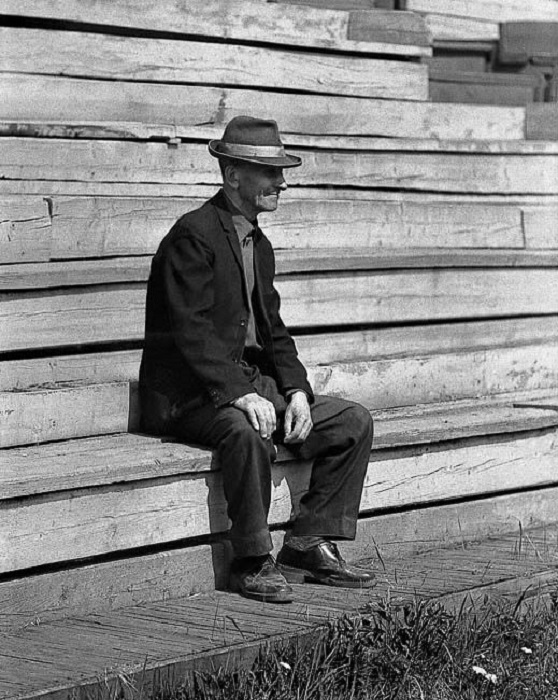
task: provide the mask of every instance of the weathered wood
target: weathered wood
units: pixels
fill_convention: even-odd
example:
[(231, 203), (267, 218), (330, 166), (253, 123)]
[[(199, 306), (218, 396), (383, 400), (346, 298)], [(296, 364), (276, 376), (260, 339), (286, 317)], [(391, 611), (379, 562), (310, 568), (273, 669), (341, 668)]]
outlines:
[[(283, 301), (283, 316), (289, 327), (328, 326), (368, 323), (394, 323), (404, 321), (459, 319), (557, 313), (558, 309), (558, 291), (556, 272), (551, 269), (481, 270), (471, 269), (439, 270), (361, 272), (350, 277), (342, 274), (301, 275), (279, 278), (277, 285)], [(144, 330), (145, 285), (139, 282), (121, 286), (91, 287), (0, 295), (0, 319), (3, 330), (0, 345), (2, 351), (110, 341), (142, 339)]]
[(548, 207), (549, 208), (534, 209), (526, 207), (523, 211), (523, 223), (525, 232), (526, 248), (535, 248), (558, 249), (558, 208)]
[[(172, 439), (125, 433), (14, 448), (1, 452), (0, 501), (26, 496), (158, 478), (212, 471), (219, 469), (210, 451), (182, 444)], [(513, 393), (499, 396), (401, 408), (373, 412), (375, 427), (373, 451), (447, 442), (459, 439), (536, 430), (558, 426), (558, 390)], [(294, 458), (287, 448), (278, 447), (277, 462), (289, 462)]]
[(38, 197), (0, 197), (0, 263), (11, 263), (31, 261), (45, 261), (49, 259), (51, 247), (51, 223), (47, 202)]
[(501, 63), (521, 64), (526, 63), (531, 59), (536, 59), (540, 61), (549, 63), (558, 62), (558, 14), (553, 22), (548, 21), (528, 22), (505, 22), (501, 28), (501, 36), (498, 49), (498, 58)]
[(536, 104), (528, 105), (526, 109), (526, 138), (531, 139), (549, 139), (558, 141), (558, 105), (554, 103), (538, 103)]
[(469, 42), (473, 41), (478, 42), (497, 42), (499, 39), (499, 24), (495, 21), (486, 21), (468, 17), (460, 17), (429, 12), (424, 14), (429, 29), (435, 43), (451, 41)]
[[(525, 390), (551, 389), (558, 386), (558, 344), (550, 344), (414, 357), (332, 364), (328, 366), (309, 366), (309, 378), (316, 392), (357, 401), (372, 410), (494, 395)], [(3, 418), (0, 435), (1, 447), (14, 446), (134, 430), (139, 428), (139, 409), (135, 382), (115, 382), (96, 385), (88, 384), (85, 376), (74, 386), (0, 393), (0, 414)]]
[[(387, 248), (428, 246), (454, 248), (518, 248), (523, 246), (520, 207), (487, 207), (483, 205), (427, 203), (401, 203), (386, 201), (358, 201), (327, 199), (320, 201), (294, 200), (287, 197), (271, 217), (262, 216), (261, 224), (276, 249), (335, 248), (340, 242), (355, 247)], [(202, 199), (148, 198), (125, 199), (113, 198), (69, 198), (53, 197), (52, 202), (52, 247), (50, 257), (59, 259), (154, 253), (159, 242), (180, 215), (201, 205)]]
[[(282, 250), (275, 251), (277, 275), (287, 275), (295, 273), (345, 273), (378, 270), (424, 270), (464, 268), (558, 268), (558, 252), (533, 250), (441, 250), (428, 248), (384, 249), (333, 247), (322, 249), (313, 248)], [(36, 290), (91, 285), (124, 284), (130, 282), (147, 282), (150, 270), (151, 256), (135, 256), (133, 257), (108, 258), (101, 267), (96, 260), (14, 264), (9, 266), (0, 266), (0, 291)]]
[(83, 386), (78, 390), (70, 388), (0, 394), (0, 447), (30, 444), (47, 441), (127, 431), (132, 421), (137, 425), (137, 398), (131, 407), (131, 394), (136, 389), (127, 382), (115, 383)]
[(389, 10), (377, 9), (373, 11), (352, 11), (349, 16), (348, 37), (352, 41), (365, 42), (372, 41), (393, 44), (406, 44), (429, 47), (432, 42), (425, 21), (420, 15), (415, 13), (399, 12), (395, 13)]
[(482, 72), (487, 70), (487, 58), (485, 53), (478, 53), (462, 51), (460, 52), (449, 52), (442, 54), (438, 53), (431, 58), (425, 60), (431, 71), (458, 72)]
[(451, 139), (524, 139), (525, 110), (515, 108), (451, 105), (434, 105), (430, 103), (302, 94), (293, 94), (228, 88), (89, 80), (55, 76), (0, 73), (0, 90), (3, 96), (0, 112), (3, 131), (21, 129), (24, 123), (76, 124), (76, 135), (82, 135), (87, 125), (98, 122), (97, 131), (109, 135), (109, 123), (116, 134), (132, 132), (132, 138), (147, 138), (151, 135), (174, 137), (187, 136), (210, 125), (221, 128), (234, 116), (247, 113), (265, 118), (276, 116), (283, 134), (350, 135), (373, 135), (385, 137)]
[[(306, 186), (324, 185), (395, 188), (444, 192), (551, 194), (558, 194), (558, 158), (553, 155), (452, 154), (420, 152), (387, 152), (313, 151), (301, 153), (304, 164), (288, 175), (290, 184)], [(220, 180), (216, 164), (208, 154), (206, 146), (199, 144), (183, 144), (172, 149), (163, 144), (101, 141), (22, 139), (4, 138), (0, 176), (6, 179), (31, 179), (40, 176), (44, 179), (122, 182), (156, 182), (174, 184), (217, 184)]]
[(460, 102), (466, 104), (522, 106), (527, 106), (537, 101), (541, 96), (540, 88), (518, 85), (480, 84), (473, 81), (468, 83), (464, 82), (454, 82), (443, 80), (432, 80), (429, 89), (430, 98), (433, 102), (442, 103)]
[(427, 96), (427, 67), (419, 64), (353, 56), (337, 56), (333, 54), (309, 53), (276, 48), (217, 43), (159, 40), (85, 33), (50, 31), (30, 29), (0, 28), (0, 61), (4, 71), (149, 82), (164, 82), (291, 89), (296, 84), (297, 90), (317, 93), (418, 100), (425, 100)]
[[(185, 35), (272, 44), (301, 46), (358, 52), (397, 54), (412, 56), (426, 55), (419, 47), (429, 47), (422, 19), (406, 12), (393, 19), (387, 18), (380, 12), (376, 22), (367, 23), (366, 31), (361, 31), (352, 37), (351, 17), (348, 12), (330, 11), (352, 9), (343, 7), (314, 9), (305, 6), (285, 8), (280, 5), (248, 1), (214, 0), (191, 4), (186, 11), (171, 0), (161, 0), (156, 6), (146, 6), (126, 0), (113, 0), (108, 8), (104, 2), (83, 2), (79, 0), (41, 0), (31, 3), (26, 3), (4, 0), (1, 13), (42, 20), (51, 19), (114, 27), (175, 33), (181, 37)], [(399, 44), (415, 45), (403, 48)]]
[(406, 10), (427, 13), (434, 13), (473, 18), (499, 23), (518, 21), (558, 21), (558, 7), (555, 0), (530, 0), (529, 4), (521, 0), (402, 0), (401, 4)]
[[(227, 529), (226, 509), (219, 474), (146, 481), (140, 489), (122, 485), (69, 493), (74, 497), (64, 500), (45, 496), (26, 501), (24, 509), (17, 500), (0, 505), (0, 531), (4, 546), (0, 554), (0, 571), (7, 572), (51, 562), (68, 560), (135, 547), (171, 541)], [(504, 483), (507, 490), (555, 483), (555, 466), (558, 455), (558, 438), (555, 431), (483, 444), (455, 444), (451, 450), (410, 449), (408, 453), (377, 453), (372, 459), (361, 502), (361, 512), (447, 499), (475, 494), (498, 493)], [(270, 523), (282, 523), (289, 519), (292, 505), (307, 486), (309, 471), (279, 463), (274, 469), (274, 486), (270, 516)]]
[[(489, 350), (539, 344), (546, 345), (558, 342), (558, 316), (480, 321), (451, 324), (406, 325), (401, 327), (383, 327), (372, 330), (334, 332), (325, 334), (296, 335), (296, 343), (301, 360), (307, 365), (320, 365), (343, 362), (373, 360)], [(86, 383), (94, 384), (137, 380), (141, 350), (129, 350), (53, 356), (41, 358), (6, 360), (0, 363), (0, 391), (23, 391), (68, 386)]]

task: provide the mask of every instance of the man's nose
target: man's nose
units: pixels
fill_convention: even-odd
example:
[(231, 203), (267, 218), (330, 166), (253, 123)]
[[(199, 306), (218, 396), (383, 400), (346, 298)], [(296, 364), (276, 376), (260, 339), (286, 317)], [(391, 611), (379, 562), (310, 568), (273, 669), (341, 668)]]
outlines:
[(276, 186), (282, 191), (286, 190), (288, 186), (284, 178), (283, 174), (280, 174), (277, 178)]

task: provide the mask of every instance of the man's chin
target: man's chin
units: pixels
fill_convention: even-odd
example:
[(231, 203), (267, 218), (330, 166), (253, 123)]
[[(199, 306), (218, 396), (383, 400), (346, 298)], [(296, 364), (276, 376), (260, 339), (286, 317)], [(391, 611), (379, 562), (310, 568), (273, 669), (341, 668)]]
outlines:
[(268, 195), (270, 196), (265, 196), (260, 199), (259, 203), (261, 211), (273, 211), (277, 208), (279, 200), (278, 195)]

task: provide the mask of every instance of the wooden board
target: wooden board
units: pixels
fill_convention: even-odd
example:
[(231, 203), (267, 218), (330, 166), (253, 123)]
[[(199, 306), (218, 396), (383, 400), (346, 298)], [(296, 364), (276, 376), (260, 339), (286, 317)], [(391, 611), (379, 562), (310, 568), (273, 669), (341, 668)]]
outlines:
[[(376, 152), (323, 151), (301, 152), (303, 165), (287, 174), (289, 184), (303, 186), (357, 186), (361, 188), (396, 188), (461, 193), (558, 194), (558, 157), (551, 155), (450, 154), (417, 152)], [(73, 181), (117, 182), (187, 184), (216, 184), (220, 183), (219, 170), (203, 144), (185, 144), (175, 147), (154, 143), (4, 138), (0, 177), (7, 179), (49, 179)]]
[(558, 21), (558, 7), (555, 0), (530, 0), (529, 4), (521, 0), (402, 0), (401, 4), (406, 10), (427, 13), (434, 13), (480, 19), (499, 23), (515, 21)]
[(549, 21), (529, 22), (508, 22), (503, 24), (501, 30), (501, 37), (498, 49), (498, 58), (501, 63), (521, 64), (526, 63), (531, 59), (536, 59), (542, 62), (554, 63), (558, 61), (558, 15), (553, 23)]
[(499, 24), (495, 21), (486, 21), (468, 17), (461, 17), (430, 12), (424, 14), (429, 29), (432, 35), (435, 45), (441, 42), (455, 41), (464, 42), (497, 42), (499, 39)]
[[(276, 249), (336, 248), (340, 241), (354, 247), (387, 248), (428, 246), (454, 248), (520, 248), (523, 244), (520, 207), (487, 207), (482, 205), (427, 203), (401, 203), (385, 201), (357, 201), (326, 199), (316, 202), (291, 199), (287, 197), (272, 216), (262, 216), (261, 225)], [(53, 242), (50, 257), (56, 259), (81, 258), (120, 255), (141, 255), (154, 253), (159, 242), (180, 215), (201, 205), (204, 200), (185, 198), (70, 198), (52, 197)]]
[[(558, 385), (558, 343), (414, 357), (332, 364), (328, 366), (309, 366), (309, 379), (316, 393), (335, 396), (356, 401), (373, 410), (494, 395), (517, 391), (551, 390)], [(13, 392), (0, 392), (0, 414), (3, 418), (0, 431), (0, 445), (6, 447), (120, 432), (139, 429), (139, 404), (136, 392), (136, 382), (117, 381), (103, 384), (92, 384), (83, 376), (74, 386), (64, 386)]]
[(286, 8), (278, 4), (232, 0), (212, 0), (202, 3), (192, 3), (186, 12), (170, 0), (161, 0), (156, 6), (146, 6), (127, 0), (112, 0), (109, 7), (102, 1), (84, 3), (77, 0), (39, 0), (28, 5), (12, 0), (4, 0), (1, 13), (40, 20), (61, 20), (110, 27), (175, 33), (181, 36), (193, 36), (261, 43), (310, 47), (357, 52), (397, 54), (416, 56), (426, 54), (418, 47), (428, 47), (427, 37), (422, 19), (406, 12), (392, 19), (379, 12), (376, 22), (367, 22), (365, 29), (353, 36), (351, 18), (348, 12), (330, 11), (352, 9), (343, 7), (331, 8), (321, 7), (320, 11), (304, 6)]
[(30, 261), (45, 261), (49, 259), (51, 251), (51, 223), (49, 214), (48, 203), (41, 198), (21, 196), (23, 197), (0, 197), (0, 263), (20, 263)]
[(352, 11), (349, 16), (348, 38), (354, 41), (363, 42), (372, 41), (396, 44), (409, 44), (413, 46), (421, 46), (430, 47), (431, 39), (424, 19), (416, 13), (396, 12), (389, 10), (376, 9), (372, 11)]
[[(119, 433), (15, 448), (1, 452), (0, 500), (136, 481), (213, 471), (219, 469), (211, 451), (179, 443), (168, 437), (162, 438), (130, 433)], [(427, 444), (439, 444), (458, 439), (531, 431), (558, 426), (558, 389), (541, 391), (516, 392), (498, 396), (404, 407), (373, 412), (375, 426), (373, 452)], [(287, 448), (279, 446), (277, 462), (290, 462), (294, 458)]]
[[(277, 275), (284, 276), (300, 273), (330, 273), (342, 274), (375, 271), (398, 270), (421, 270), (479, 268), (487, 269), (526, 268), (558, 268), (558, 251), (522, 250), (441, 250), (429, 248), (384, 249), (333, 247), (321, 249), (314, 248), (277, 250), (275, 254)], [(151, 256), (109, 257), (100, 267), (97, 260), (86, 260), (40, 263), (29, 263), (0, 266), (0, 292), (9, 292), (103, 285), (125, 284), (131, 282), (147, 282), (151, 266)]]
[(437, 103), (445, 103), (460, 102), (464, 104), (469, 104), (521, 106), (527, 106), (539, 100), (540, 92), (538, 88), (518, 85), (493, 85), (479, 84), (474, 82), (468, 83), (434, 80), (430, 82), (429, 91), (430, 99)]
[(525, 208), (523, 212), (523, 217), (526, 241), (526, 247), (530, 248), (549, 249), (558, 249), (558, 208), (550, 208), (538, 209)]
[[(346, 331), (339, 333), (322, 333), (294, 336), (300, 357), (304, 365), (321, 365), (343, 362), (390, 359), (467, 352), (479, 352), (490, 349), (514, 348), (536, 344), (549, 345), (558, 342), (558, 316), (544, 316), (446, 324), (408, 325), (397, 327), (382, 327), (372, 330)], [(0, 391), (22, 391), (69, 386), (86, 383), (93, 384), (112, 382), (133, 381), (137, 379), (141, 352), (137, 350), (96, 352), (2, 361), (0, 365)]]
[(3, 97), (0, 107), (0, 121), (5, 123), (3, 130), (21, 128), (26, 122), (65, 125), (76, 124), (76, 135), (83, 136), (88, 125), (98, 122), (97, 132), (110, 136), (110, 127), (117, 135), (131, 132), (134, 138), (147, 138), (151, 135), (174, 137), (185, 136), (210, 125), (220, 129), (233, 117), (247, 113), (257, 117), (277, 119), (283, 134), (299, 134), (448, 139), (524, 139), (525, 115), (521, 108), (471, 107), (460, 105), (434, 105), (430, 103), (399, 100), (383, 100), (304, 94), (286, 94), (268, 91), (147, 83), (88, 80), (56, 76), (0, 73), (0, 91)]
[(558, 141), (558, 105), (555, 103), (540, 103), (527, 106), (526, 113), (526, 137), (529, 139), (549, 139)]
[[(337, 274), (299, 275), (279, 279), (277, 285), (283, 301), (283, 318), (291, 328), (404, 322), (549, 314), (558, 312), (558, 290), (556, 273), (553, 269), (479, 270), (474, 269), (452, 270), (429, 270), (361, 272), (350, 275)], [(145, 285), (139, 283), (118, 286), (89, 287), (0, 295), (0, 319), (3, 329), (0, 344), (1, 351), (112, 341), (142, 339), (144, 328)]]
[[(196, 478), (156, 479), (144, 482), (142, 489), (123, 485), (69, 493), (73, 498), (62, 499), (46, 496), (26, 501), (26, 508), (21, 508), (18, 502), (5, 502), (0, 505), (0, 531), (4, 546), (0, 554), (0, 571), (7, 572), (47, 563), (75, 559), (140, 546), (172, 541), (228, 529), (226, 511), (219, 473)], [(397, 452), (373, 455), (361, 502), (361, 512), (377, 511), (405, 503), (409, 505), (476, 494), (499, 493), (504, 482), (507, 490), (556, 483), (555, 466), (558, 455), (558, 440), (556, 431), (481, 444), (454, 444), (451, 450), (428, 448), (412, 448), (406, 453)], [(309, 473), (298, 465), (279, 464), (275, 467), (270, 523), (282, 523), (290, 518), (292, 498), (295, 502), (307, 486)]]
[[(224, 585), (230, 556), (223, 543), (217, 542), (211, 546), (183, 547), (170, 551), (78, 567), (0, 583), (0, 624), (3, 631), (22, 629), (34, 622), (115, 610), (128, 605), (138, 605), (185, 596)], [(407, 511), (403, 516), (398, 512), (364, 519), (359, 522), (356, 543), (343, 543), (343, 553), (352, 560), (367, 556), (376, 558), (379, 549), (385, 559), (407, 557), (441, 546), (464, 547), (463, 551), (471, 551), (466, 545), (486, 537), (497, 537), (510, 533), (519, 541), (518, 523), (543, 525), (548, 542), (554, 543), (556, 535), (554, 528), (557, 490), (552, 488), (448, 505), (441, 505)], [(282, 531), (273, 534), (277, 552), (282, 542)], [(492, 551), (485, 559), (493, 560), (496, 554)], [(508, 551), (513, 552), (514, 542), (511, 538)]]
[(416, 63), (391, 61), (382, 59), (307, 52), (275, 48), (192, 41), (171, 41), (52, 30), (0, 28), (0, 61), (3, 71), (99, 78), (114, 80), (191, 84), (292, 89), (295, 84), (297, 91), (367, 97), (425, 100), (427, 96), (427, 67)]

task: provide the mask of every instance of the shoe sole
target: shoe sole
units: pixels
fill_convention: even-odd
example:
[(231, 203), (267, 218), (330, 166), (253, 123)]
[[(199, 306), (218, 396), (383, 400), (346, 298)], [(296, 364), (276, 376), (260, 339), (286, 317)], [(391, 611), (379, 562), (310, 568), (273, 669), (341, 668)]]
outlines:
[(288, 604), (293, 602), (293, 599), (290, 593), (283, 592), (275, 594), (268, 594), (253, 592), (246, 589), (235, 579), (231, 579), (229, 583), (229, 590), (238, 593), (243, 597), (260, 602), (283, 604)]
[(278, 569), (289, 583), (301, 584), (306, 583), (313, 583), (344, 588), (370, 588), (376, 586), (376, 580), (372, 579), (367, 581), (340, 581), (326, 575), (322, 576), (318, 576), (310, 571), (292, 567), (287, 565), (278, 563), (277, 566)]

